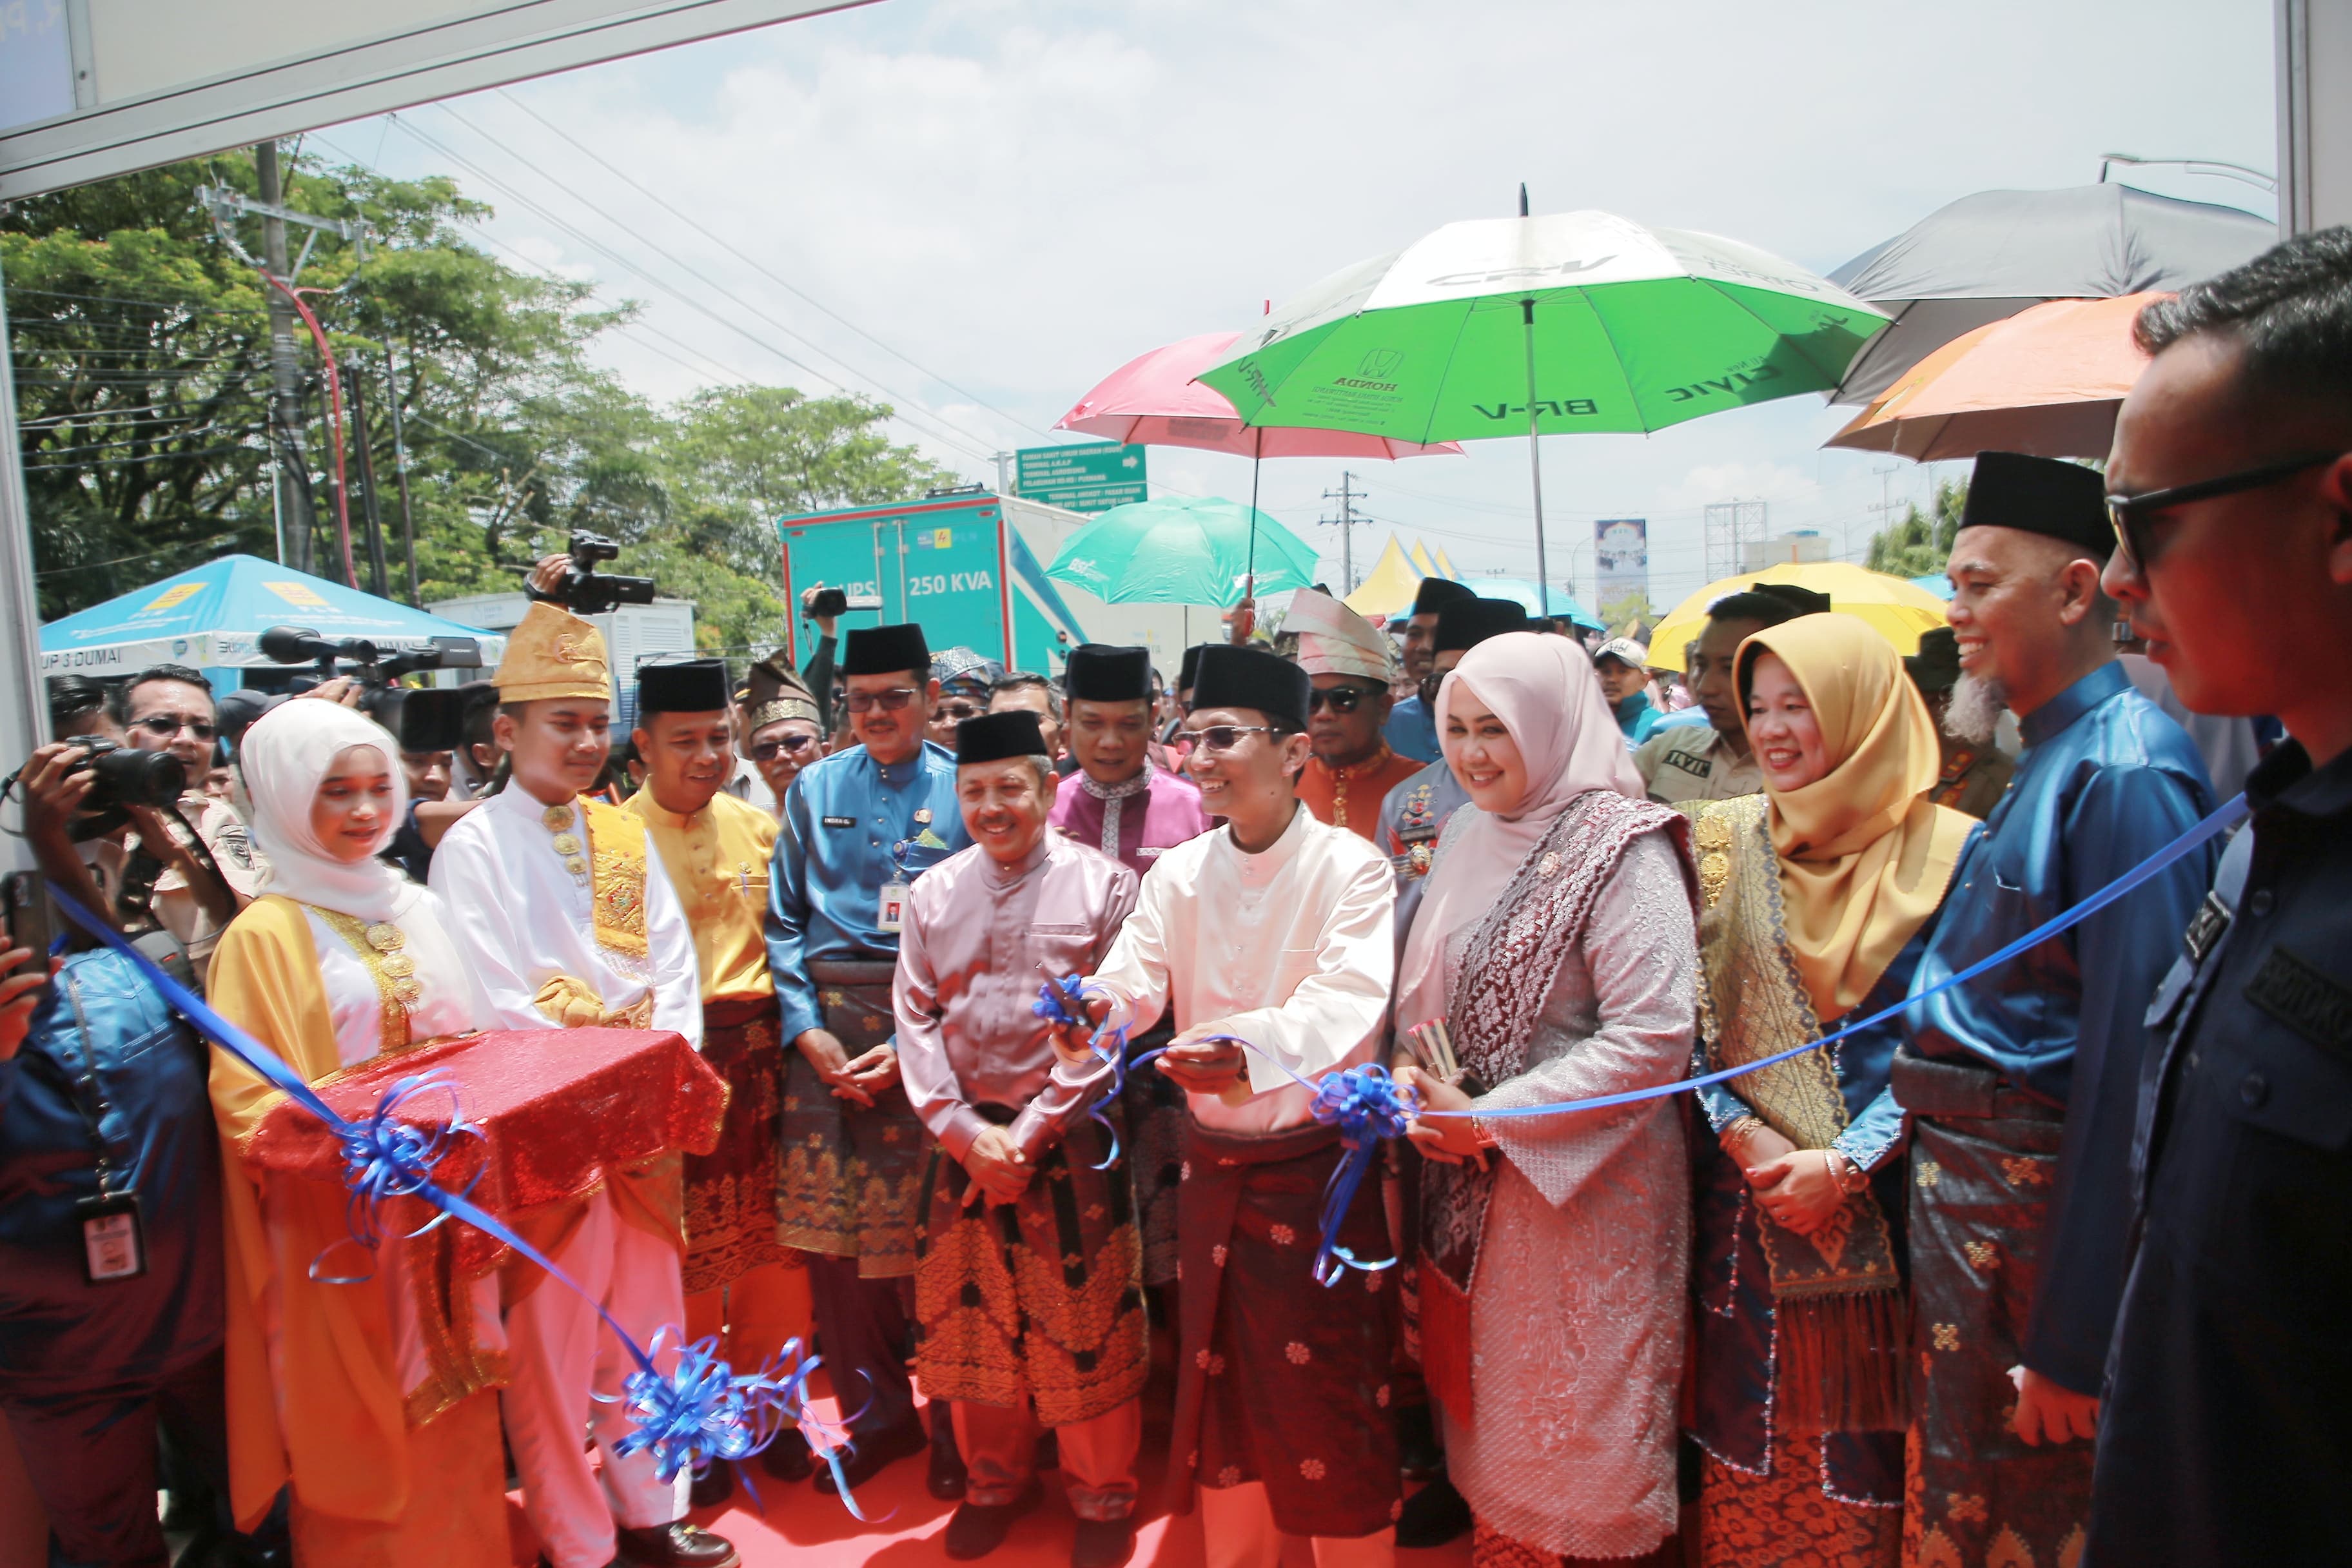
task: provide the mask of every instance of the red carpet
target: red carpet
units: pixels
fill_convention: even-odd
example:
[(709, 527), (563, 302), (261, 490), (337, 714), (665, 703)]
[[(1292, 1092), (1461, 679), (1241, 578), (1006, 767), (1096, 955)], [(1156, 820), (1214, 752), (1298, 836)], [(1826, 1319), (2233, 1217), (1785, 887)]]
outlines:
[[(820, 1495), (808, 1481), (786, 1485), (768, 1479), (754, 1461), (746, 1467), (760, 1489), (760, 1503), (748, 1495), (740, 1479), (736, 1494), (723, 1509), (695, 1512), (692, 1521), (726, 1536), (740, 1552), (745, 1568), (845, 1568), (850, 1564), (876, 1564), (885, 1568), (927, 1568), (949, 1563), (940, 1540), (956, 1504), (933, 1500), (925, 1489), (925, 1461), (920, 1455), (891, 1465), (858, 1493), (857, 1502), (870, 1522), (861, 1523), (835, 1498)], [(1142, 1499), (1135, 1568), (1201, 1568), (1203, 1558), (1197, 1514), (1168, 1518), (1164, 1504), (1164, 1403), (1162, 1425), (1148, 1426), (1140, 1472)], [(1055, 1472), (1047, 1472), (1045, 1505), (1015, 1523), (1004, 1545), (984, 1562), (1003, 1568), (1060, 1568), (1066, 1563), (1073, 1522)], [(1469, 1558), (1467, 1535), (1443, 1550), (1399, 1552), (1400, 1568), (1464, 1568)], [(517, 1504), (510, 1508), (518, 1565), (533, 1563), (537, 1546)], [(1305, 1541), (1286, 1542), (1284, 1568), (1311, 1568), (1311, 1555)], [(830, 1415), (830, 1400), (818, 1404)]]

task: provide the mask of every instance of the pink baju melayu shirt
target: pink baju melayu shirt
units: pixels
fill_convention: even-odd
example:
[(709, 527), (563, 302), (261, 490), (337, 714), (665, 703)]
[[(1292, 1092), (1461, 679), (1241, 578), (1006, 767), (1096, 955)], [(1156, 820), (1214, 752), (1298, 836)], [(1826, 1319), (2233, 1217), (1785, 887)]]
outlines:
[(1047, 1024), (1031, 1010), (1045, 979), (1087, 974), (1099, 962), (1136, 901), (1137, 876), (1122, 865), (1047, 831), (1029, 856), (1011, 868), (999, 867), (979, 845), (965, 848), (924, 874), (909, 890), (892, 992), (902, 1079), (916, 1113), (948, 1153), (961, 1161), (989, 1121), (975, 1107), (985, 1104), (1017, 1112), (1010, 1130), (1016, 1144), (1032, 1156), (1051, 1146), (1110, 1080), (1109, 1066), (1089, 1062), (1075, 1069), (1056, 1058)]
[(1148, 763), (1143, 772), (1125, 784), (1107, 789), (1082, 773), (1065, 778), (1048, 818), (1054, 829), (1079, 843), (1118, 859), (1140, 878), (1168, 850), (1210, 830), (1213, 824), (1202, 805), (1199, 789), (1189, 781)]

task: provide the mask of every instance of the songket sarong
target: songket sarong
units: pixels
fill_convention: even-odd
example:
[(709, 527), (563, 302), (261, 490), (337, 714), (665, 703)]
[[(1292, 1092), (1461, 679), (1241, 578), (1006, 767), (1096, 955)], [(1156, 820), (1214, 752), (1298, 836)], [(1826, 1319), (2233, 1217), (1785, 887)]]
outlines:
[(1905, 1563), (1918, 1568), (2006, 1568), (2028, 1563), (2069, 1568), (2081, 1556), (2089, 1510), (2093, 1446), (2083, 1441), (2028, 1447), (2010, 1426), (2017, 1395), (2008, 1372), (2019, 1363), (2038, 1278), (2039, 1249), (2063, 1131), (2063, 1111), (2005, 1086), (1997, 1073), (1973, 1065), (1920, 1058), (1906, 1051), (1895, 1058), (1895, 1096), (1913, 1115), (1910, 1245), (1914, 1296), (1913, 1426), (1907, 1446)]
[[(1357, 1538), (1389, 1528), (1402, 1506), (1390, 1366), (1395, 1271), (1346, 1271), (1327, 1289), (1311, 1273), (1324, 1188), (1342, 1152), (1336, 1131), (1314, 1124), (1265, 1135), (1219, 1131), (1192, 1121), (1181, 1173), (1180, 1354), (1171, 1455), (1177, 1510), (1190, 1510), (1192, 1484), (1218, 1489), (1264, 1482), (1276, 1527), (1288, 1534)], [(1367, 1262), (1390, 1257), (1388, 1230), (1376, 1175), (1363, 1182), (1340, 1227), (1339, 1245)]]
[[(1141, 1246), (1141, 1282), (1150, 1286), (1167, 1286), (1176, 1280), (1178, 1258), (1178, 1192), (1188, 1117), (1182, 1088), (1150, 1064), (1129, 1071), (1120, 1101), (1129, 1147), (1121, 1163), (1131, 1173), (1134, 1208)], [(1129, 1042), (1129, 1060), (1170, 1043), (1175, 1031), (1168, 1025)]]
[[(1099, 1125), (1087, 1120), (1041, 1158), (1027, 1188), (1015, 1203), (998, 1206), (971, 1201), (971, 1181), (961, 1163), (934, 1144), (924, 1179), (926, 1221), (919, 1239), (915, 1281), (918, 1329), (917, 1374), (928, 1396), (1006, 1407), (1032, 1401), (1039, 1424), (1052, 1427), (1088, 1420), (1139, 1394), (1148, 1374), (1147, 1331), (1138, 1275), (1139, 1247), (1124, 1160), (1103, 1172), (1093, 1169), (1111, 1152), (1111, 1140)], [(982, 1104), (979, 1112), (996, 1125), (1010, 1125), (1013, 1114), (1001, 1107)]]
[(718, 1145), (709, 1155), (687, 1154), (684, 1170), (688, 1247), (683, 1265), (683, 1289), (688, 1295), (723, 1288), (752, 1269), (794, 1257), (776, 1238), (777, 1152), (782, 1068), (777, 1001), (772, 994), (760, 998), (718, 998), (704, 1004), (703, 1061), (728, 1084), (729, 1096)]
[[(797, 1048), (786, 1053), (774, 1237), (789, 1248), (857, 1260), (861, 1278), (903, 1278), (914, 1273), (919, 1181), (928, 1140), (902, 1087), (892, 1085), (868, 1109), (836, 1097)], [(809, 966), (827, 1027), (853, 1060), (894, 1035), (890, 963), (812, 962)]]

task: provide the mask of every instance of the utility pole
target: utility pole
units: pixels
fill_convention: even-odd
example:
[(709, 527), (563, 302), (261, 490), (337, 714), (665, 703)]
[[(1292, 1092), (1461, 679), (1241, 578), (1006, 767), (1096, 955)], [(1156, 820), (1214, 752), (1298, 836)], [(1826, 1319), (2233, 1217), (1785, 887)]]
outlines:
[[(278, 506), (284, 521), (284, 565), (306, 573), (313, 572), (315, 509), (310, 482), (310, 466), (304, 444), (299, 369), (294, 335), (296, 314), (291, 300), (277, 289), (268, 289), (267, 293), (271, 338), (272, 390), (269, 427), (273, 446), (278, 452)], [(282, 189), (277, 142), (271, 140), (256, 145), (260, 203), (271, 208), (282, 205)], [(287, 278), (289, 267), (285, 225), (280, 218), (269, 215), (263, 219), (265, 264), (278, 278)]]
[(1010, 466), (1013, 459), (1013, 454), (1003, 451), (999, 451), (992, 455), (997, 471), (997, 493), (1001, 496), (1013, 494), (1010, 474)]
[[(1352, 475), (1343, 470), (1342, 484), (1338, 492), (1325, 491), (1324, 498), (1327, 501), (1338, 500), (1341, 513), (1336, 521), (1342, 532), (1343, 591), (1341, 597), (1353, 593), (1358, 584), (1352, 568), (1353, 501), (1361, 498), (1361, 492), (1352, 491)], [(1323, 521), (1329, 522), (1336, 520), (1326, 518)]]
[(389, 597), (387, 562), (372, 453), (372, 443), (363, 398), (364, 373), (356, 362), (351, 368), (352, 419), (356, 442), (364, 510), (369, 561), (370, 592), (380, 598)]
[[(1899, 471), (1901, 464), (1890, 464), (1872, 470), (1882, 479), (1882, 502), (1866, 510), (1878, 514), (1877, 530), (1882, 531), (1890, 526), (1895, 520), (1895, 503), (1892, 500), (1891, 487), (1891, 477)], [(1850, 561), (1853, 554), (1849, 520), (1845, 555)]]
[(406, 572), (409, 604), (421, 610), (421, 595), (408, 474), (409, 460), (404, 447), (401, 393), (391, 341), (387, 338), (385, 347), (387, 390)]

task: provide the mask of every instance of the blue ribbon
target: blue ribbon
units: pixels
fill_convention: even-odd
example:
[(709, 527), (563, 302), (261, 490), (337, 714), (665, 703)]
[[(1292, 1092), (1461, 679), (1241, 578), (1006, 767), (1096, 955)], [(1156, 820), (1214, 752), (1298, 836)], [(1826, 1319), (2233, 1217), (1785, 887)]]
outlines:
[[(1316, 1096), (1313, 1110), (1317, 1121), (1340, 1126), (1346, 1153), (1327, 1187), (1314, 1273), (1327, 1287), (1340, 1276), (1333, 1262), (1365, 1270), (1391, 1267), (1395, 1259), (1365, 1265), (1336, 1245), (1337, 1229), (1369, 1165), (1370, 1150), (1382, 1139), (1399, 1136), (1418, 1118), (1476, 1116), (1486, 1120), (1533, 1118), (1601, 1110), (1695, 1091), (1819, 1050), (1898, 1016), (1917, 1001), (1979, 976), (2042, 943), (2129, 894), (2172, 865), (2245, 819), (2251, 810), (2241, 794), (2107, 886), (1984, 958), (1896, 1004), (1829, 1034), (1758, 1060), (1662, 1085), (1569, 1101), (1473, 1110), (1439, 1110), (1422, 1108), (1412, 1089), (1397, 1083), (1378, 1065), (1336, 1070), (1313, 1082), (1250, 1041), (1233, 1036), (1206, 1036), (1200, 1043), (1228, 1039), (1259, 1054)], [(1085, 1027), (1078, 976), (1047, 984), (1034, 1010), (1061, 1023)], [(1115, 1053), (1123, 1058), (1124, 1029), (1106, 1032)], [(1137, 1059), (1137, 1066), (1161, 1053), (1154, 1050)]]
[[(1113, 1043), (1108, 1051), (1099, 1042), (1105, 1036), (1089, 1037), (1089, 1047), (1113, 1068), (1109, 1092), (1089, 1102), (1087, 1114), (1103, 1129), (1109, 1141), (1109, 1151), (1103, 1162), (1090, 1167), (1098, 1172), (1108, 1171), (1118, 1163), (1121, 1147), (1117, 1127), (1100, 1107), (1118, 1100), (1124, 1091), (1127, 1069), (1124, 1048), (1127, 1031), (1120, 1029), (1108, 1034)], [(1085, 1014), (1080, 977), (1073, 974), (1057, 981), (1050, 977), (1041, 985), (1039, 999), (1031, 1005), (1033, 1014), (1053, 1025), (1089, 1028)]]
[[(383, 1239), (377, 1209), (390, 1196), (415, 1196), (442, 1212), (427, 1227), (456, 1217), (508, 1246), (582, 1297), (620, 1340), (640, 1369), (627, 1377), (621, 1398), (633, 1428), (614, 1448), (620, 1454), (652, 1450), (660, 1479), (667, 1480), (689, 1464), (698, 1475), (715, 1459), (737, 1459), (761, 1451), (788, 1424), (797, 1426), (833, 1470), (845, 1505), (863, 1521), (841, 1471), (840, 1456), (849, 1446), (823, 1443), (824, 1426), (807, 1407), (804, 1384), (818, 1360), (800, 1357), (794, 1342), (758, 1374), (740, 1377), (711, 1354), (712, 1340), (682, 1346), (672, 1372), (667, 1375), (593, 1295), (505, 1223), (472, 1203), (467, 1194), (452, 1192), (431, 1180), (431, 1166), (456, 1137), (482, 1135), (457, 1112), (455, 1085), (431, 1073), (402, 1079), (385, 1093), (365, 1121), (350, 1121), (334, 1111), (299, 1074), (251, 1035), (221, 1016), (53, 882), (49, 893), (66, 916), (100, 942), (131, 961), (167, 1003), (205, 1036), (327, 1125), (342, 1151), (351, 1243), (373, 1249)], [(450, 1092), (453, 1111), (445, 1125), (429, 1132), (393, 1119), (404, 1101), (436, 1088)], [(654, 1336), (657, 1350), (671, 1331), (666, 1328)]]

